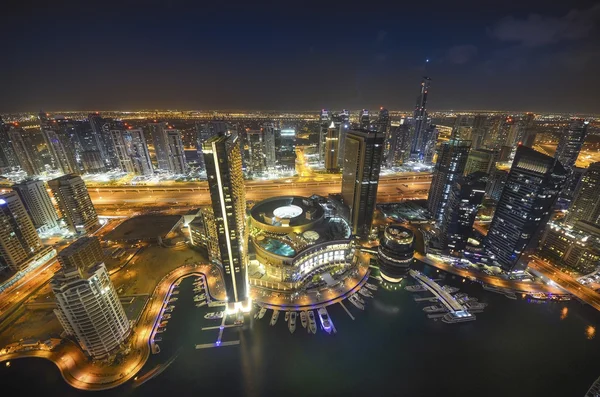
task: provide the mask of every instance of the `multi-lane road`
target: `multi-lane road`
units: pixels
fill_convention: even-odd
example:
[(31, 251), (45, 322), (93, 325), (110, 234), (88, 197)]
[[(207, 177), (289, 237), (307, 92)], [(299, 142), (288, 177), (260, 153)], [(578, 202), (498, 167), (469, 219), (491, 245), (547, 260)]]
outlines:
[[(138, 205), (143, 204), (159, 206), (160, 205), (180, 206), (191, 205), (210, 205), (210, 196), (206, 182), (192, 184), (174, 184), (163, 186), (107, 186), (89, 187), (89, 192), (94, 205)], [(298, 182), (294, 179), (286, 180), (246, 181), (246, 200), (261, 200), (280, 195), (310, 196), (314, 194), (326, 196), (330, 193), (341, 193), (341, 183), (340, 179), (334, 180), (303, 182)], [(431, 181), (431, 173), (406, 173), (399, 176), (384, 176), (380, 179), (378, 187), (378, 202), (393, 202), (407, 199), (426, 198)]]

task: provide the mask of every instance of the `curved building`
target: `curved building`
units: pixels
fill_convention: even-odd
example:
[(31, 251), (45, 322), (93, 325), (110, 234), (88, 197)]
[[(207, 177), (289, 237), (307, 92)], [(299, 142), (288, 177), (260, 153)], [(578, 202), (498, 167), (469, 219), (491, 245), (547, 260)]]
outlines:
[(251, 284), (277, 289), (296, 289), (310, 282), (312, 276), (331, 270), (338, 271), (352, 266), (354, 250), (350, 238), (351, 231), (347, 222), (333, 213), (326, 213), (325, 209), (329, 204), (326, 199), (313, 197), (309, 198), (294, 196), (282, 196), (264, 200), (254, 205), (250, 212), (251, 227), (250, 236), (251, 245), (258, 270), (254, 274), (261, 273), (260, 277), (249, 276)]
[(393, 283), (401, 281), (406, 274), (413, 259), (415, 247), (414, 235), (412, 231), (406, 228), (396, 225), (391, 225), (386, 228), (378, 250), (378, 258), (381, 276), (385, 280)]

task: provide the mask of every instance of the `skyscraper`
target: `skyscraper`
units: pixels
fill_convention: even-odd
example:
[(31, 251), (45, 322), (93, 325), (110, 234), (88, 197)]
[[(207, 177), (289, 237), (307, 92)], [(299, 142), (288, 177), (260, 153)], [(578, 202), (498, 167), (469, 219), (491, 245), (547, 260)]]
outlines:
[(5, 168), (17, 167), (19, 163), (17, 159), (8, 132), (10, 127), (4, 123), (0, 116), (0, 167)]
[(98, 238), (94, 236), (85, 236), (79, 238), (64, 249), (58, 254), (58, 260), (63, 269), (66, 268), (76, 268), (82, 273), (93, 267), (96, 263), (104, 262), (104, 254)]
[(264, 146), (265, 162), (267, 170), (271, 170), (275, 169), (276, 162), (275, 139), (275, 127), (273, 123), (265, 123), (262, 128), (264, 136)]
[(119, 166), (122, 172), (129, 173), (134, 173), (134, 170), (132, 160), (130, 154), (131, 137), (127, 130), (115, 130), (110, 130), (112, 143), (114, 147), (115, 153), (118, 160)]
[(154, 122), (149, 124), (149, 128), (154, 148), (155, 154), (157, 161), (157, 169), (164, 171), (169, 171), (170, 169), (167, 138), (166, 129), (168, 129), (168, 124), (164, 122), (158, 122)]
[(574, 166), (587, 135), (587, 131), (589, 122), (582, 120), (573, 120), (570, 125), (560, 136), (558, 145), (555, 156), (567, 169), (571, 169)]
[(386, 158), (386, 163), (388, 167), (396, 167), (402, 165), (408, 158), (410, 154), (410, 125), (402, 118), (399, 125), (393, 124), (391, 125), (390, 134), (388, 154)]
[(44, 231), (53, 229), (58, 227), (58, 216), (43, 182), (39, 180), (27, 180), (12, 186), (13, 191), (17, 192), (20, 198), (32, 220), (34, 227), (39, 230)]
[(110, 126), (104, 127), (107, 122), (98, 112), (88, 115), (88, 120), (92, 131), (92, 135), (96, 148), (105, 167), (110, 168), (118, 166), (110, 133)]
[(371, 129), (370, 128), (370, 119), (369, 110), (365, 109), (362, 109), (360, 113), (359, 119), (359, 123), (360, 129), (367, 130)]
[(318, 144), (319, 154), (319, 163), (323, 164), (325, 160), (325, 147), (327, 132), (331, 123), (331, 119), (328, 110), (322, 109), (320, 113), (319, 130), (319, 140)]
[(129, 154), (131, 158), (134, 172), (139, 175), (153, 175), (153, 168), (146, 140), (142, 129), (132, 129), (127, 131), (130, 134), (131, 138), (129, 150)]
[(88, 233), (98, 228), (98, 217), (84, 182), (80, 177), (74, 174), (70, 174), (48, 181), (48, 184), (55, 198), (62, 216), (64, 219), (69, 229), (73, 233)]
[(385, 228), (383, 237), (379, 246), (377, 255), (381, 277), (387, 282), (396, 283), (401, 281), (406, 275), (413, 260), (415, 245), (414, 233), (409, 229), (396, 225), (390, 225)]
[(411, 159), (420, 160), (423, 158), (423, 153), (428, 143), (424, 136), (424, 134), (427, 128), (427, 120), (428, 116), (426, 108), (427, 102), (427, 98), (431, 80), (429, 77), (424, 76), (421, 82), (421, 88), (413, 114), (414, 123), (413, 127), (411, 151)]
[(593, 223), (600, 224), (600, 162), (596, 162), (591, 164), (582, 177), (575, 192), (573, 202), (565, 219), (565, 223), (572, 225), (579, 220)]
[(247, 248), (246, 209), (245, 193), (242, 169), (242, 161), (237, 134), (228, 135), (220, 134), (205, 141), (203, 151), (211, 200), (217, 231), (220, 256), (224, 274), (224, 279), (229, 311), (249, 311), (251, 307), (249, 295), (247, 268)]
[(530, 241), (535, 241), (534, 236), (538, 231), (540, 225), (545, 224), (548, 218), (553, 204), (568, 175), (563, 166), (556, 160), (550, 157), (525, 146), (519, 146), (516, 153), (507, 181), (499, 201), (488, 233), (485, 240), (485, 247), (492, 257), (493, 262), (507, 271), (520, 269), (523, 265), (518, 263), (520, 256), (526, 249)]
[(8, 132), (16, 158), (22, 170), (26, 172), (29, 176), (38, 175), (44, 171), (44, 167), (36, 147), (32, 141), (32, 137), (22, 129), (11, 127)]
[(54, 312), (67, 334), (75, 337), (84, 351), (94, 359), (103, 359), (116, 352), (130, 334), (131, 330), (130, 324), (104, 264), (100, 262), (84, 270), (74, 266), (63, 267), (54, 276), (51, 282), (51, 287), (54, 293), (58, 307)]
[(171, 129), (167, 129), (166, 132), (167, 145), (168, 149), (169, 169), (172, 173), (179, 174), (185, 174), (187, 171), (187, 163), (185, 157), (185, 153), (182, 139), (181, 134), (179, 130)]
[(325, 169), (329, 172), (336, 172), (340, 169), (338, 168), (339, 146), (339, 134), (340, 130), (333, 121), (328, 129), (325, 147), (325, 161), (324, 165)]
[(600, 263), (600, 245), (597, 243), (600, 238), (600, 226), (579, 221), (572, 228), (552, 222), (547, 224), (541, 240), (539, 250), (541, 256), (551, 261), (557, 265), (564, 265), (583, 274), (592, 273)]
[(472, 233), (472, 228), (479, 208), (484, 198), (487, 179), (487, 174), (482, 172), (477, 172), (460, 178), (452, 187), (448, 201), (447, 208), (440, 223), (440, 237), (442, 248), (447, 250), (451, 253), (460, 253), (464, 251), (468, 239)]
[(37, 234), (34, 226), (21, 200), (16, 192), (10, 192), (5, 194), (0, 195), (0, 260), (3, 266), (8, 266), (11, 270), (16, 271), (22, 270), (28, 266), (37, 253), (41, 251), (43, 247), (40, 239)]
[(484, 149), (478, 150), (470, 150), (465, 167), (464, 175), (468, 175), (475, 172), (483, 172), (487, 174), (491, 172), (497, 160), (498, 152)]
[(350, 224), (353, 234), (364, 238), (369, 236), (376, 203), (378, 182), (383, 154), (383, 146), (385, 142), (385, 135), (376, 131), (358, 130), (350, 130), (347, 135), (345, 145), (344, 165), (342, 176), (342, 198), (344, 202), (350, 209)]
[(45, 113), (41, 112), (39, 115), (40, 124), (40, 128), (47, 147), (50, 153), (54, 166), (65, 174), (73, 173), (78, 171), (75, 156), (75, 147), (72, 137), (58, 124), (56, 120), (49, 120)]
[(451, 190), (455, 182), (463, 175), (468, 156), (470, 149), (471, 141), (452, 139), (442, 144), (437, 159), (433, 173), (433, 177), (428, 196), (428, 209), (436, 222), (440, 222), (443, 218), (449, 199)]
[(487, 132), (488, 116), (482, 115), (477, 115), (473, 118), (471, 134), (472, 148), (476, 150), (483, 147)]

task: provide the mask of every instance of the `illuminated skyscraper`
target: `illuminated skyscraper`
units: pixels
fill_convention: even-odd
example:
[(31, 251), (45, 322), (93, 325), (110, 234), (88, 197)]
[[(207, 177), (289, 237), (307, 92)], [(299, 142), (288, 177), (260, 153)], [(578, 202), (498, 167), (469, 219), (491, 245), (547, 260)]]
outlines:
[(29, 176), (38, 175), (44, 171), (44, 166), (41, 160), (41, 158), (30, 134), (21, 129), (11, 127), (8, 132), (14, 153), (22, 170), (26, 172)]
[(490, 254), (493, 262), (507, 271), (517, 270), (525, 266), (519, 263), (519, 259), (531, 241), (537, 241), (534, 237), (538, 231), (539, 227), (547, 222), (553, 204), (566, 180), (568, 173), (558, 161), (550, 157), (525, 146), (519, 146), (516, 153), (507, 181), (499, 201), (488, 233), (485, 240), (485, 247)]
[(392, 124), (390, 132), (388, 155), (386, 159), (386, 163), (388, 167), (396, 167), (402, 165), (406, 161), (410, 155), (410, 125), (402, 118), (399, 125)]
[(142, 129), (132, 129), (127, 131), (131, 137), (129, 152), (132, 162), (134, 172), (139, 175), (153, 175), (153, 168), (146, 140)]
[(247, 250), (246, 207), (244, 183), (242, 169), (242, 159), (237, 134), (227, 135), (222, 133), (207, 140), (204, 144), (203, 152), (204, 156), (213, 212), (217, 231), (220, 256), (223, 269), (225, 286), (228, 302), (228, 310), (235, 311), (241, 309), (247, 312), (250, 308), (247, 268)]
[(439, 222), (443, 219), (453, 185), (463, 175), (468, 156), (470, 149), (471, 141), (467, 141), (455, 139), (442, 143), (437, 159), (433, 173), (433, 177), (428, 196), (428, 208), (435, 221)]
[(555, 156), (567, 169), (571, 169), (574, 166), (587, 135), (588, 126), (589, 122), (582, 120), (575, 120), (570, 124), (569, 128), (562, 132), (560, 136), (558, 145)]
[(363, 109), (360, 113), (359, 120), (359, 124), (361, 129), (368, 130), (370, 127), (370, 117), (369, 112), (367, 109)]
[(119, 163), (119, 167), (122, 172), (134, 174), (134, 170), (132, 162), (130, 155), (130, 151), (131, 137), (127, 130), (117, 129), (119, 130), (111, 130), (111, 135), (112, 143), (114, 147), (115, 153)]
[(332, 122), (329, 129), (328, 127), (325, 148), (325, 169), (329, 172), (336, 172), (340, 169), (338, 168), (339, 146), (339, 135), (340, 129)]
[(8, 168), (15, 167), (19, 165), (16, 155), (14, 152), (8, 132), (10, 127), (4, 123), (0, 116), (0, 167), (4, 168)]
[(58, 227), (58, 216), (43, 182), (39, 180), (27, 180), (11, 186), (15, 192), (17, 192), (28, 213), (29, 214), (36, 229), (44, 231)]
[(55, 274), (51, 282), (51, 287), (54, 293), (58, 307), (54, 312), (67, 334), (75, 337), (84, 351), (94, 359), (103, 359), (116, 352), (130, 334), (131, 326), (104, 264), (100, 262), (94, 264), (90, 267), (64, 266)]
[(421, 88), (413, 114), (414, 120), (412, 139), (413, 139), (411, 147), (411, 159), (420, 160), (423, 158), (423, 154), (428, 143), (425, 134), (427, 127), (427, 120), (428, 116), (426, 108), (427, 102), (427, 98), (431, 80), (429, 77), (424, 76), (421, 82)]
[(575, 192), (573, 202), (565, 219), (566, 224), (572, 225), (579, 220), (593, 223), (600, 224), (600, 162), (596, 162), (591, 164), (582, 177)]
[(179, 174), (185, 174), (187, 171), (187, 163), (185, 157), (185, 153), (182, 139), (181, 134), (179, 130), (172, 129), (168, 129), (166, 132), (167, 146), (168, 150), (169, 168), (172, 173)]
[(414, 233), (409, 229), (396, 225), (390, 225), (385, 228), (384, 234), (378, 249), (377, 255), (381, 277), (387, 282), (396, 283), (401, 282), (403, 278), (407, 275), (410, 265), (413, 261), (415, 245)]
[(443, 215), (440, 225), (440, 237), (442, 248), (447, 250), (451, 253), (460, 253), (464, 251), (468, 239), (472, 233), (472, 229), (478, 210), (482, 203), (484, 196), (487, 179), (487, 175), (482, 172), (476, 172), (465, 177), (461, 177), (452, 187), (448, 201), (447, 208)]
[(265, 123), (262, 128), (264, 136), (264, 147), (265, 163), (268, 170), (273, 170), (276, 164), (275, 141), (275, 127), (273, 123)]
[(75, 158), (75, 149), (72, 137), (63, 129), (58, 124), (56, 120), (50, 120), (44, 112), (39, 113), (40, 128), (53, 162), (54, 166), (65, 174), (76, 172), (78, 169)]
[(470, 150), (465, 167), (464, 175), (468, 175), (475, 172), (483, 172), (489, 174), (492, 170), (497, 160), (498, 152), (489, 150), (482, 149), (480, 150)]
[(93, 231), (99, 227), (98, 217), (84, 182), (78, 175), (70, 174), (48, 181), (48, 184), (55, 198), (62, 216), (66, 223), (69, 229), (73, 233), (88, 233)]
[(376, 203), (378, 183), (383, 154), (383, 146), (385, 142), (385, 135), (375, 131), (359, 130), (350, 130), (347, 135), (345, 145), (344, 165), (342, 176), (342, 198), (344, 202), (350, 209), (350, 224), (353, 234), (364, 238), (369, 236)]
[(0, 195), (0, 261), (3, 266), (7, 266), (14, 271), (18, 271), (26, 268), (35, 257), (43, 248), (41, 241), (36, 232), (34, 225), (21, 200), (16, 192), (10, 192), (5, 194)]
[(325, 148), (327, 133), (332, 120), (331, 119), (328, 110), (322, 109), (320, 113), (319, 130), (319, 140), (318, 144), (319, 154), (319, 163), (323, 164), (325, 160)]
[(64, 249), (58, 254), (58, 260), (62, 267), (63, 268), (76, 268), (81, 272), (86, 271), (91, 268), (97, 263), (104, 262), (104, 254), (99, 239), (94, 236), (85, 236), (79, 238)]

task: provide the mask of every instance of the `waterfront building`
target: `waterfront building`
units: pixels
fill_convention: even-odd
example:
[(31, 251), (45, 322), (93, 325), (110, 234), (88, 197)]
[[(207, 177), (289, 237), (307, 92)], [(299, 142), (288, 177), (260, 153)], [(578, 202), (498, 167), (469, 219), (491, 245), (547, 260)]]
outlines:
[(61, 214), (67, 225), (70, 232), (75, 233), (88, 233), (97, 229), (99, 225), (98, 221), (98, 217), (84, 182), (79, 175), (70, 174), (48, 181), (48, 184), (54, 196)]
[(558, 265), (566, 266), (580, 273), (585, 274), (592, 273), (600, 264), (600, 245), (597, 244), (600, 237), (600, 226), (593, 224), (587, 224), (581, 221), (577, 221), (574, 227), (566, 227), (557, 223), (549, 222), (542, 237), (540, 244), (540, 256)]
[(568, 169), (570, 169), (574, 166), (587, 135), (588, 126), (589, 122), (582, 120), (573, 120), (568, 128), (560, 135), (555, 157)]
[(433, 177), (428, 196), (428, 208), (432, 216), (436, 222), (440, 222), (443, 218), (445, 209), (446, 210), (452, 187), (459, 177), (463, 175), (470, 149), (471, 141), (467, 141), (455, 139), (442, 143), (433, 172)]
[(440, 240), (442, 248), (452, 254), (459, 254), (463, 252), (467, 244), (467, 240), (472, 234), (473, 225), (478, 211), (483, 201), (487, 179), (487, 174), (483, 172), (477, 172), (460, 178), (452, 187), (448, 201), (447, 208), (444, 212), (439, 226), (440, 234)]
[(35, 228), (41, 232), (57, 228), (59, 227), (57, 212), (46, 189), (43, 181), (39, 180), (26, 180), (12, 186), (13, 191), (17, 192), (31, 219)]
[(426, 108), (428, 93), (430, 87), (431, 79), (425, 75), (422, 79), (420, 93), (417, 99), (415, 108), (413, 114), (414, 121), (413, 128), (411, 150), (411, 158), (415, 160), (423, 160), (425, 149), (430, 142), (429, 141), (426, 133), (428, 121), (428, 116)]
[(37, 256), (43, 249), (41, 241), (37, 234), (33, 223), (26, 210), (19, 196), (16, 192), (9, 192), (4, 194), (0, 195), (0, 260), (2, 267), (7, 267), (16, 272), (25, 269)]
[(385, 141), (385, 135), (376, 131), (358, 130), (350, 130), (347, 135), (345, 144), (344, 165), (342, 175), (342, 189), (341, 193), (343, 201), (350, 211), (350, 223), (353, 234), (364, 238), (369, 236), (376, 203), (377, 191)]
[(228, 311), (249, 311), (251, 307), (249, 293), (247, 267), (247, 243), (248, 235), (246, 227), (246, 205), (241, 153), (237, 134), (226, 135), (222, 133), (207, 140), (204, 144), (203, 151), (212, 206), (216, 224), (221, 262), (224, 273), (225, 290), (228, 301)]
[(104, 254), (99, 239), (94, 236), (84, 236), (79, 238), (64, 249), (58, 253), (58, 260), (62, 267), (63, 268), (76, 268), (82, 273), (93, 267), (97, 263), (104, 262)]
[(385, 281), (396, 283), (401, 282), (408, 272), (411, 262), (412, 264), (415, 248), (415, 241), (413, 232), (406, 228), (396, 225), (391, 225), (386, 227), (377, 252), (380, 274)]
[(131, 333), (131, 326), (104, 264), (100, 262), (88, 268), (72, 266), (64, 267), (53, 276), (51, 286), (56, 299), (57, 307), (54, 312), (67, 334), (76, 338), (82, 349), (94, 359), (104, 359), (117, 352)]
[(538, 232), (540, 226), (547, 222), (552, 206), (567, 178), (568, 174), (564, 167), (556, 160), (551, 157), (524, 146), (519, 146), (488, 232), (484, 244), (494, 263), (506, 271), (521, 270), (525, 265), (518, 261), (531, 241), (536, 242), (535, 236)]
[(189, 223), (190, 233), (190, 240), (193, 247), (202, 247), (207, 251), (209, 262), (218, 264), (222, 263), (220, 255), (218, 234), (214, 214), (211, 208), (203, 208), (197, 216)]
[(572, 225), (578, 220), (586, 221), (598, 224), (600, 224), (600, 162), (596, 162), (591, 164), (585, 172), (580, 181), (575, 192), (573, 202), (565, 218), (565, 223)]

